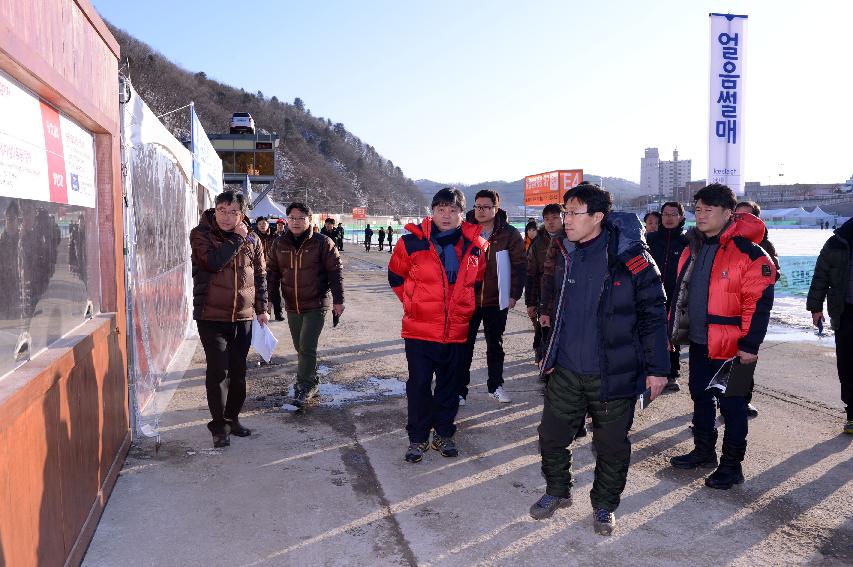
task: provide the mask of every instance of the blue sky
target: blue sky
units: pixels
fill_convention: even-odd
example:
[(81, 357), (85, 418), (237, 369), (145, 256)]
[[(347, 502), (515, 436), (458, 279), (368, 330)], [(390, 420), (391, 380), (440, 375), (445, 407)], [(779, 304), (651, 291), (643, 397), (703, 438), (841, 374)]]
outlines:
[(203, 71), (216, 80), (288, 101), (300, 96), (314, 115), (340, 122), (415, 179), (471, 183), (497, 179), (512, 180), (551, 169), (574, 168), (638, 181), (644, 147), (658, 147), (665, 157), (677, 146), (681, 159), (693, 159), (693, 179), (705, 179), (707, 166), (708, 12), (728, 12), (749, 15), (744, 114), (746, 180), (796, 182), (841, 182), (853, 175), (853, 47), (850, 41), (853, 2), (734, 1), (586, 2), (552, 1), (385, 1), (267, 2), (92, 0), (101, 15), (192, 72)]

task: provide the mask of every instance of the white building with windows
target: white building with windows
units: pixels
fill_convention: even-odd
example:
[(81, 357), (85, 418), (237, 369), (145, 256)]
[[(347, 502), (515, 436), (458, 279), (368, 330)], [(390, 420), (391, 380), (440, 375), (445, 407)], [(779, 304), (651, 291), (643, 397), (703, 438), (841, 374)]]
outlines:
[(671, 198), (677, 188), (682, 187), (691, 180), (691, 160), (680, 160), (677, 149), (673, 151), (673, 159), (669, 161), (660, 160), (658, 148), (645, 148), (645, 155), (641, 160), (641, 186), (643, 193), (649, 195), (656, 194), (666, 198)]

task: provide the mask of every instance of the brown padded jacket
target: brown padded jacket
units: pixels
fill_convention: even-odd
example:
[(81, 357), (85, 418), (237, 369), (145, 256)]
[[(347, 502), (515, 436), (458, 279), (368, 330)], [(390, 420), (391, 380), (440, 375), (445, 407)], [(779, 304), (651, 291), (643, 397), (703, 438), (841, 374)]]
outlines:
[(198, 226), (190, 232), (193, 290), (193, 319), (200, 320), (236, 322), (250, 320), (257, 314), (265, 313), (267, 300), (266, 269), (263, 247), (257, 234), (250, 231), (246, 239), (235, 233), (222, 231), (216, 223), (213, 208), (203, 212)]
[[(526, 279), (527, 259), (524, 247), (524, 240), (519, 231), (508, 223), (506, 211), (499, 208), (494, 220), (493, 231), (487, 240), (488, 246), (486, 253), (486, 270), (484, 279), (480, 289), (476, 291), (476, 306), (499, 306), (497, 259), (496, 254), (501, 251), (508, 251), (511, 269), (510, 284), (510, 298), (517, 300), (521, 298)], [(478, 224), (472, 209), (467, 215), (466, 221), (474, 224)]]
[(334, 304), (344, 304), (344, 297), (341, 258), (334, 242), (325, 235), (308, 233), (298, 246), (293, 234), (288, 231), (274, 240), (269, 255), (269, 281), (271, 286), (281, 285), (282, 294), (286, 311), (299, 313), (309, 311), (329, 308), (329, 291), (331, 291)]

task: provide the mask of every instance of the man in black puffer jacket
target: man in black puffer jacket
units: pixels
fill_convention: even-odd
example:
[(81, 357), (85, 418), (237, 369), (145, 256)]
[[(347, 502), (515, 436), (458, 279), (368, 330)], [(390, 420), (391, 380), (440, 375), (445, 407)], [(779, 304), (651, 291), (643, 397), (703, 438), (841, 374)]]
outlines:
[[(689, 244), (684, 229), (685, 220), (683, 206), (677, 202), (665, 202), (661, 208), (662, 224), (658, 231), (645, 235), (652, 256), (660, 271), (666, 295), (666, 310), (668, 314), (671, 306), (671, 298), (675, 296), (678, 262), (683, 250)], [(680, 375), (680, 348), (674, 344), (670, 354), (670, 364), (671, 368), (666, 389), (670, 391), (679, 391), (678, 379)]]
[(846, 408), (846, 421), (843, 429), (844, 433), (853, 435), (853, 348), (853, 273), (853, 257), (853, 219), (845, 222), (824, 245), (817, 260), (806, 304), (808, 310), (812, 313), (813, 321), (816, 326), (824, 320), (823, 305), (827, 301), (831, 326), (835, 333), (838, 372), (841, 385), (841, 398)]
[(564, 199), (565, 238), (554, 238), (545, 264), (540, 301), (540, 325), (552, 327), (552, 337), (541, 366), (543, 373), (551, 373), (546, 391), (543, 416), (538, 430), (546, 492), (529, 510), (535, 520), (550, 517), (557, 508), (571, 504), (571, 453), (568, 447), (588, 411), (593, 419), (593, 444), (597, 452), (594, 484), (590, 493), (595, 518), (594, 527), (597, 533), (610, 536), (615, 524), (614, 512), (626, 483), (631, 451), (628, 433), (633, 422), (635, 401), (648, 388), (654, 399), (664, 388), (669, 369), (664, 291), (658, 271), (642, 239), (641, 225), (635, 214), (611, 213), (612, 195), (587, 181), (566, 192)]

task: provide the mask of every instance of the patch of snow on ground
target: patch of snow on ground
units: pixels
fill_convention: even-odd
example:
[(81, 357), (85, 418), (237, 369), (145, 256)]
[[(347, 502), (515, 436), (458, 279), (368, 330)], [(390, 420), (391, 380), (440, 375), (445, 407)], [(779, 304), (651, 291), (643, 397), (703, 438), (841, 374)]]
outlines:
[(364, 401), (375, 401), (383, 397), (397, 397), (405, 394), (405, 383), (394, 378), (384, 378), (370, 377), (365, 380), (344, 385), (340, 384), (324, 383), (319, 385), (320, 399), (320, 405), (324, 406), (339, 407), (352, 403)]

